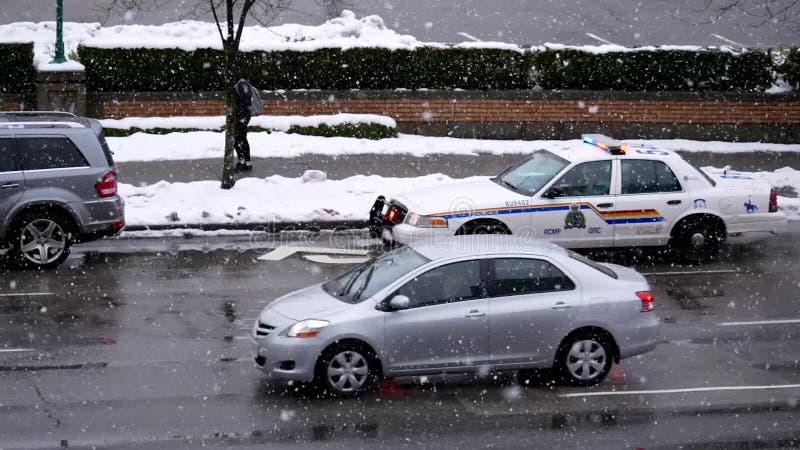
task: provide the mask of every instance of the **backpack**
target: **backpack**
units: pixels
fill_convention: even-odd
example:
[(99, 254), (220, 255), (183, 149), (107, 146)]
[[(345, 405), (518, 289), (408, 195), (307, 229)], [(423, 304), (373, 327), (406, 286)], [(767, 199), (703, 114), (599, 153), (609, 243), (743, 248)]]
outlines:
[(250, 95), (251, 99), (249, 107), (249, 110), (252, 116), (256, 116), (264, 114), (264, 107), (263, 102), (260, 96), (260, 91), (248, 83), (249, 87)]

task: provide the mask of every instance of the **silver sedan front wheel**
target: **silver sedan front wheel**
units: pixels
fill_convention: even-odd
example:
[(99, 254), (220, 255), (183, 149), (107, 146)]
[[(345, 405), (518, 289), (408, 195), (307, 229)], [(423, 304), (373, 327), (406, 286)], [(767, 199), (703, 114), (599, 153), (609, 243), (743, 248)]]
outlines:
[(324, 351), (316, 363), (315, 380), (318, 386), (329, 394), (340, 397), (354, 397), (373, 387), (379, 376), (380, 371), (377, 357), (367, 346), (356, 343), (342, 343)]
[(369, 367), (367, 359), (358, 352), (348, 350), (336, 354), (329, 362), (327, 368), (327, 381), (330, 387), (339, 393), (347, 394), (355, 392), (362, 388), (368, 381), (369, 373)]

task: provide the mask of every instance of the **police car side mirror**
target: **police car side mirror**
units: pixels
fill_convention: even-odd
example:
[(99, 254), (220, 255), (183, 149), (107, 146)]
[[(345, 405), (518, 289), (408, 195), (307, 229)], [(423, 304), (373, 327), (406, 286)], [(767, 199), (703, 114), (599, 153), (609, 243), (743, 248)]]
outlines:
[(563, 192), (560, 188), (554, 187), (550, 187), (550, 188), (546, 190), (544, 194), (541, 196), (544, 198), (552, 199), (556, 198), (561, 197), (563, 196)]

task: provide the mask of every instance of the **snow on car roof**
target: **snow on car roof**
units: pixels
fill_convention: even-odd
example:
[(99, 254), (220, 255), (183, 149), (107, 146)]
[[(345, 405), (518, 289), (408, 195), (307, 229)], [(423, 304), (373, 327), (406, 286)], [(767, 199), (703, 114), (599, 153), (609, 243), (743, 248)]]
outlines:
[(427, 258), (434, 260), (456, 258), (494, 254), (558, 255), (565, 255), (566, 251), (561, 247), (548, 241), (521, 235), (461, 235), (442, 238), (423, 239), (410, 243), (410, 247)]
[(572, 163), (602, 160), (634, 158), (639, 159), (655, 159), (662, 160), (667, 159), (678, 160), (682, 160), (681, 156), (676, 152), (648, 145), (627, 145), (624, 154), (617, 155), (596, 146), (583, 142), (577, 145), (566, 145), (562, 147), (549, 147), (541, 149), (547, 151)]

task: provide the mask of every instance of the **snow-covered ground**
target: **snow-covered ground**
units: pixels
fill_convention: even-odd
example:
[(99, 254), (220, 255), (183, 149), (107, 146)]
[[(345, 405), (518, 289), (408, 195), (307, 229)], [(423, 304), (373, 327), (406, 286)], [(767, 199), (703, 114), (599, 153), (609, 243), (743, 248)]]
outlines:
[[(342, 155), (363, 154), (407, 154), (421, 156), (432, 154), (521, 154), (544, 148), (575, 148), (585, 145), (579, 139), (569, 140), (536, 140), (532, 141), (510, 140), (487, 140), (401, 135), (397, 138), (374, 140), (341, 137), (329, 138), (275, 132), (271, 133), (262, 132), (248, 134), (252, 157), (294, 157), (304, 154)], [(223, 155), (224, 143), (224, 134), (220, 132), (199, 131), (160, 135), (140, 133), (120, 138), (107, 138), (117, 162), (219, 158)], [(630, 140), (630, 144), (676, 151), (706, 151), (723, 153), (744, 152), (800, 152), (800, 144), (739, 143), (680, 140)]]
[[(376, 196), (382, 194), (390, 196), (405, 190), (437, 186), (456, 182), (475, 180), (482, 177), (455, 180), (440, 173), (414, 178), (392, 178), (360, 175), (340, 180), (305, 181), (301, 178), (291, 178), (272, 176), (264, 179), (246, 178), (239, 180), (232, 190), (220, 190), (218, 181), (202, 181), (186, 183), (171, 183), (163, 181), (152, 185), (139, 187), (126, 184), (120, 184), (120, 192), (126, 201), (126, 216), (129, 225), (148, 225), (251, 224), (255, 223), (366, 220), (371, 206)], [(791, 186), (795, 192), (800, 192), (800, 171), (788, 167), (771, 172), (743, 173), (778, 187)], [(800, 198), (779, 197), (779, 205), (791, 219), (800, 221)]]

